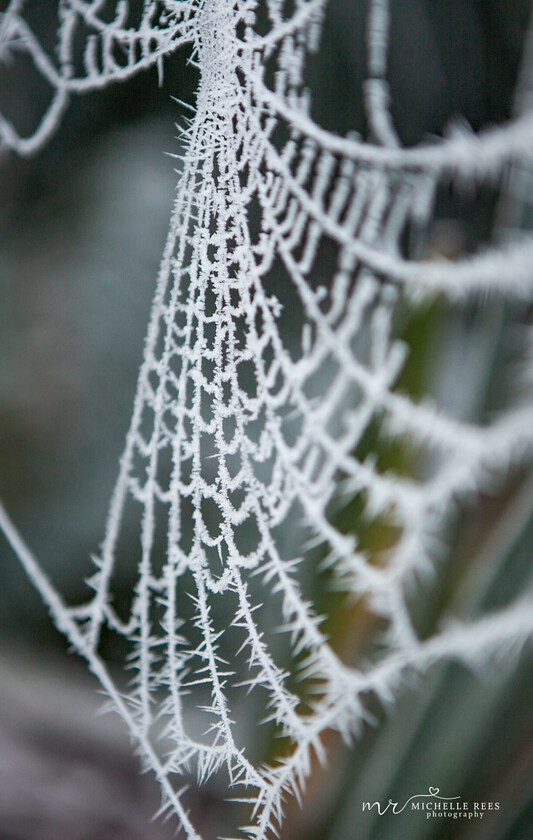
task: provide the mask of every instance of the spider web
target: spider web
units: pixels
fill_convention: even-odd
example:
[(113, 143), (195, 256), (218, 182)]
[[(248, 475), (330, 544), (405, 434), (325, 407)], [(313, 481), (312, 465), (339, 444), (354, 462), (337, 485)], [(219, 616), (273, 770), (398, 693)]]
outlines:
[[(1, 525), (61, 628), (90, 663), (162, 784), (166, 806), (176, 811), (188, 837), (199, 838), (177, 788), (193, 767), (201, 782), (223, 770), (229, 785), (253, 802), (247, 836), (260, 840), (279, 828), (285, 794), (301, 794), (314, 754), (323, 759), (322, 733), (333, 728), (349, 739), (367, 717), (363, 698), (369, 692), (390, 703), (406, 672), (423, 670), (446, 656), (477, 663), (490, 649), (518, 647), (533, 629), (530, 596), (474, 622), (443, 626), (427, 639), (418, 634), (410, 605), (411, 593), (432, 570), (455, 502), (488, 487), (530, 456), (533, 442), (533, 406), (517, 402), (485, 426), (459, 421), (428, 402), (416, 402), (395, 386), (406, 362), (406, 347), (396, 336), (395, 320), (406, 301), (438, 293), (456, 302), (491, 290), (510, 298), (531, 300), (533, 243), (527, 238), (452, 263), (407, 261), (401, 254), (402, 238), (410, 226), (424, 227), (432, 217), (435, 192), (442, 179), (500, 180), (533, 150), (533, 119), (530, 113), (477, 137), (461, 131), (439, 144), (402, 150), (389, 113), (386, 62), (389, 15), (385, 0), (369, 3), (366, 109), (374, 143), (327, 133), (312, 120), (304, 76), (306, 55), (318, 48), (324, 0), (245, 2), (146, 2), (137, 18), (127, 3), (60, 2), (57, 59), (51, 59), (23, 20), (24, 1), (14, 0), (0, 21), (0, 55), (28, 55), (53, 90), (48, 109), (33, 135), (23, 138), (5, 116), (0, 119), (1, 142), (22, 154), (33, 153), (53, 131), (71, 95), (125, 78), (188, 42), (201, 73), (195, 113), (186, 130), (180, 181), (158, 282), (130, 426), (92, 586), (95, 595), (82, 607), (67, 608), (45, 577), (2, 510)], [(319, 557), (340, 589), (359, 598), (380, 641), (363, 660), (345, 657), (330, 643), (302, 572), (308, 556)], [(369, 554), (339, 523), (339, 510), (358, 498), (367, 522), (386, 522), (395, 536), (386, 550)], [(257, 703), (286, 746), (273, 761), (252, 760), (239, 717), (257, 716)], [(110, 631), (126, 639), (134, 681), (127, 685), (111, 677), (99, 654), (102, 634)], [(367, 444), (370, 435), (417, 445), (412, 470), (384, 469)], [(126, 613), (115, 604), (114, 581), (118, 566), (135, 562), (139, 571)], [(283, 631), (283, 643), (271, 631), (276, 621)], [(200, 723), (188, 711), (201, 705)]]

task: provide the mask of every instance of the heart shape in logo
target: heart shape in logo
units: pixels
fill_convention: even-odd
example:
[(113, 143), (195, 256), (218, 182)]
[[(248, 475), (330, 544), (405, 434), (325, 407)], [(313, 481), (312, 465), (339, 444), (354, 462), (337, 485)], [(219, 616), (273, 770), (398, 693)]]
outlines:
[(432, 795), (437, 795), (439, 792), (439, 788), (431, 787), (429, 787), (429, 794)]

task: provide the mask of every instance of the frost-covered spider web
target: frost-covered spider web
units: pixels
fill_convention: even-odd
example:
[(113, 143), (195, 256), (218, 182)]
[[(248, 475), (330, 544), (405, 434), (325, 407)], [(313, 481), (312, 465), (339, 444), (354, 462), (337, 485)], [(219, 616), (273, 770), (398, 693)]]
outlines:
[[(533, 444), (533, 405), (513, 404), (483, 427), (452, 418), (437, 406), (413, 400), (396, 387), (407, 353), (395, 333), (395, 320), (406, 301), (437, 294), (460, 302), (479, 292), (531, 301), (533, 245), (530, 237), (453, 263), (407, 261), (402, 254), (401, 241), (410, 226), (424, 227), (432, 217), (435, 191), (444, 178), (502, 183), (514, 162), (527, 162), (533, 150), (532, 113), (477, 137), (462, 131), (437, 144), (402, 150), (389, 111), (385, 77), (389, 15), (385, 0), (368, 3), (368, 79), (364, 92), (372, 143), (326, 132), (312, 120), (304, 75), (306, 57), (318, 48), (325, 0), (145, 2), (137, 17), (127, 4), (65, 0), (58, 4), (58, 47), (53, 57), (41, 46), (24, 19), (25, 0), (12, 0), (0, 21), (0, 58), (29, 57), (50, 87), (50, 106), (33, 135), (23, 138), (6, 116), (0, 118), (1, 143), (24, 155), (34, 152), (53, 132), (70, 96), (125, 78), (189, 43), (201, 75), (195, 111), (186, 132), (178, 191), (160, 271), (132, 417), (89, 600), (82, 608), (65, 606), (2, 511), (1, 524), (60, 627), (90, 663), (163, 786), (165, 805), (176, 810), (188, 837), (198, 837), (179, 791), (183, 776), (224, 774), (232, 795), (252, 801), (248, 836), (261, 840), (280, 827), (284, 796), (302, 791), (315, 753), (323, 759), (322, 735), (330, 728), (352, 737), (366, 718), (364, 696), (369, 692), (388, 703), (407, 670), (422, 670), (446, 656), (474, 663), (490, 648), (518, 644), (533, 631), (532, 599), (526, 596), (475, 622), (444, 627), (428, 638), (420, 638), (409, 605), (414, 584), (432, 570), (455, 501), (492, 485), (513, 466), (529, 458)], [(344, 657), (331, 645), (300, 570), (311, 548), (342, 589), (360, 598), (382, 641), (360, 660)], [(367, 522), (386, 520), (394, 535), (386, 551), (371, 555), (339, 524), (338, 511), (355, 497), (361, 500)], [(402, 471), (382, 468), (365, 443), (371, 428), (383, 438), (417, 442), (416, 467)], [(284, 746), (271, 760), (252, 754), (240, 718), (268, 718)], [(104, 631), (125, 637), (133, 683), (111, 677), (98, 652)], [(114, 603), (117, 567), (139, 568), (127, 609)]]

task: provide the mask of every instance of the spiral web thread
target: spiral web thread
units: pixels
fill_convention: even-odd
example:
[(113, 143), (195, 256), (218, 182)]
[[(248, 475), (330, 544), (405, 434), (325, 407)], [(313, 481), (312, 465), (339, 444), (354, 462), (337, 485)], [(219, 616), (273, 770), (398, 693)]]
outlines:
[[(245, 2), (146, 2), (136, 20), (127, 3), (59, 2), (58, 50), (51, 58), (24, 21), (25, 2), (13, 0), (0, 20), (0, 58), (28, 56), (52, 88), (49, 108), (32, 136), (22, 137), (7, 117), (0, 117), (0, 143), (24, 155), (34, 152), (53, 132), (71, 94), (100, 87), (154, 64), (183, 44), (190, 44), (201, 75), (196, 108), (187, 130), (178, 191), (160, 271), (132, 417), (88, 604), (67, 608), (48, 581), (2, 510), (2, 527), (60, 627), (90, 663), (163, 786), (165, 805), (177, 813), (188, 838), (199, 838), (178, 790), (181, 776), (195, 768), (201, 782), (223, 770), (234, 793), (253, 802), (247, 836), (261, 840), (280, 828), (285, 794), (301, 794), (315, 752), (323, 760), (322, 734), (333, 728), (349, 739), (366, 718), (363, 694), (370, 692), (388, 704), (407, 670), (423, 670), (447, 656), (476, 664), (492, 649), (518, 648), (533, 630), (532, 598), (526, 594), (495, 614), (442, 627), (430, 638), (418, 638), (407, 596), (434, 567), (436, 546), (456, 499), (470, 496), (530, 457), (533, 443), (533, 407), (522, 400), (482, 427), (455, 419), (429, 403), (415, 401), (394, 388), (405, 362), (406, 348), (394, 336), (393, 319), (402, 301), (439, 293), (455, 303), (489, 291), (518, 301), (531, 299), (533, 242), (527, 237), (454, 263), (406, 261), (399, 245), (408, 225), (425, 226), (431, 218), (435, 191), (444, 178), (501, 184), (515, 163), (527, 166), (533, 147), (533, 116), (529, 111), (510, 123), (477, 136), (460, 131), (438, 144), (402, 150), (387, 106), (386, 59), (389, 18), (386, 0), (369, 3), (367, 42), (369, 77), (363, 94), (374, 143), (329, 134), (312, 121), (304, 76), (306, 56), (318, 48), (324, 0)], [(342, 590), (364, 598), (364, 609), (386, 629), (379, 652), (363, 662), (345, 662), (329, 643), (309, 596), (303, 594), (299, 562), (310, 547), (319, 552)], [(272, 764), (251, 763), (231, 703), (240, 691), (262, 692), (262, 705), (290, 747)], [(336, 511), (358, 496), (370, 522), (386, 516), (398, 535), (379, 563), (358, 547), (356, 538), (337, 527)], [(365, 435), (376, 424), (384, 437), (416, 441), (424, 467), (414, 476), (379, 468), (377, 459), (357, 457)], [(113, 602), (113, 575), (118, 564), (129, 563), (121, 544), (134, 521), (139, 533), (138, 573), (128, 616), (120, 615)], [(98, 653), (104, 627), (128, 640), (134, 679), (128, 690), (115, 684)], [(277, 601), (290, 656), (272, 643), (259, 603)], [(207, 725), (199, 736), (190, 730), (186, 697), (202, 691)], [(248, 660), (246, 680), (224, 661), (226, 628)], [(313, 689), (303, 702), (291, 673), (295, 669)], [(182, 591), (194, 596), (187, 620), (180, 614)], [(75, 49), (82, 37), (86, 45), (81, 60)]]

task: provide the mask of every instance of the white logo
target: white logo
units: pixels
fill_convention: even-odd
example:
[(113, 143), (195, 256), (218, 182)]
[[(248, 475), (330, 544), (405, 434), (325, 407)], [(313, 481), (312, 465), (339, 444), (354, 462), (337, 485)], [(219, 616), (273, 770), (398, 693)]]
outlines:
[(469, 803), (462, 800), (461, 796), (441, 796), (439, 788), (430, 786), (427, 793), (412, 795), (401, 805), (390, 798), (385, 806), (377, 802), (363, 802), (362, 811), (370, 811), (375, 808), (381, 817), (389, 811), (394, 815), (398, 815), (408, 808), (426, 813), (426, 819), (435, 817), (460, 818), (465, 818), (469, 819), (476, 818), (482, 819), (486, 811), (499, 810), (500, 802), (477, 802)]

